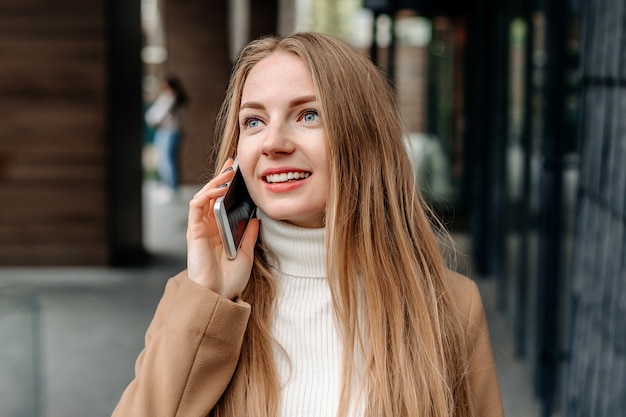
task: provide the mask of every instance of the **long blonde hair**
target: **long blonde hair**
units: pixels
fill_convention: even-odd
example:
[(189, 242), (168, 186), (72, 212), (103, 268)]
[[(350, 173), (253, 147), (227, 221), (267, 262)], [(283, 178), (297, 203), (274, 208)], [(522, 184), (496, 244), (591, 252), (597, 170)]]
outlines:
[[(219, 115), (217, 132), (221, 140), (216, 167), (235, 155), (239, 133), (238, 114), (243, 86), (250, 71), (260, 60), (277, 51), (293, 53), (302, 59), (311, 72), (328, 143), (331, 182), (326, 211), (328, 280), (343, 344), (342, 390), (338, 416), (347, 416), (356, 387), (361, 390), (367, 416), (475, 417), (467, 374), (468, 356), (462, 321), (446, 284), (447, 269), (440, 254), (433, 223), (434, 218), (420, 196), (403, 143), (403, 128), (393, 94), (385, 78), (366, 55), (344, 42), (330, 36), (311, 33), (300, 33), (283, 38), (270, 37), (253, 41), (242, 50), (235, 65), (225, 101)], [(275, 288), (263, 248), (259, 242), (250, 282), (241, 297), (253, 306), (237, 371), (247, 382), (246, 400), (248, 415), (256, 417), (273, 417), (277, 415), (280, 389), (273, 358), (271, 326)], [(216, 414), (228, 416), (228, 397), (217, 406)]]

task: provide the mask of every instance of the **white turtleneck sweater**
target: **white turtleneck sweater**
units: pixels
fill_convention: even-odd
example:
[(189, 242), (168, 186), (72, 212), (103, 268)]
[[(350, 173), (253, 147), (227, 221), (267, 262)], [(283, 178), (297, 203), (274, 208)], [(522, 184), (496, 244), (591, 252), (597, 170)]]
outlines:
[(273, 220), (258, 209), (257, 215), (261, 223), (260, 236), (264, 245), (279, 260), (272, 264), (272, 269), (278, 285), (276, 314), (273, 327), (273, 335), (286, 352), (289, 359), (279, 350), (275, 349), (275, 358), (282, 386), (280, 415), (287, 417), (330, 417), (336, 415), (340, 386), (341, 364), (341, 344), (335, 322), (331, 296), (326, 274), (325, 229), (310, 229), (298, 227), (285, 222)]

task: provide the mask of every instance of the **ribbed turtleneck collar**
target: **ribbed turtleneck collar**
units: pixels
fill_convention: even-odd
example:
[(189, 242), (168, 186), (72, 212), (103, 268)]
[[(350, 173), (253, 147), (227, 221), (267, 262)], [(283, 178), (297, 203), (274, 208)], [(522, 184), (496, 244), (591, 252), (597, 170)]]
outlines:
[(326, 278), (325, 228), (314, 229), (298, 227), (287, 222), (274, 220), (257, 208), (257, 216), (260, 221), (260, 237), (263, 244), (277, 259), (278, 265), (270, 258), (270, 262), (276, 270), (284, 274), (297, 277), (312, 278)]

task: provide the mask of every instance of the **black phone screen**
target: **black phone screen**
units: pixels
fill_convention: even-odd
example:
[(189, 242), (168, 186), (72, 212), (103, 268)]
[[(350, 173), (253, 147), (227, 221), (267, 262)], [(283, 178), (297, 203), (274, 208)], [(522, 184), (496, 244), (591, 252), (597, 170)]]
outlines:
[(237, 169), (234, 177), (224, 198), (224, 207), (226, 211), (229, 226), (234, 242), (235, 250), (238, 249), (248, 223), (256, 207), (247, 190), (241, 171)]

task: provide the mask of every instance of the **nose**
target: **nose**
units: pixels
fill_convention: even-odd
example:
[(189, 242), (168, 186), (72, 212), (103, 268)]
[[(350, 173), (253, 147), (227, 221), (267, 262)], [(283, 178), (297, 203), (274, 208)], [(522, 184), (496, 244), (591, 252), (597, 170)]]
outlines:
[(291, 154), (295, 149), (295, 144), (291, 137), (292, 133), (286, 123), (279, 122), (275, 122), (270, 125), (263, 142), (262, 153), (267, 156), (275, 156)]

